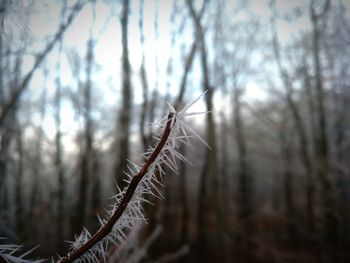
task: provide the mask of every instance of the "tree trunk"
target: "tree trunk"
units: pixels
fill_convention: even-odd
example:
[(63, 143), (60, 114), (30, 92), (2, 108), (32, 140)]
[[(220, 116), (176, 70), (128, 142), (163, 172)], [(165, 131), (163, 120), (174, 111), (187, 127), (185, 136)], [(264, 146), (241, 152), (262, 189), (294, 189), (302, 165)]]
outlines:
[[(64, 240), (64, 207), (65, 199), (64, 201), (65, 185), (64, 172), (62, 156), (63, 155), (62, 144), (61, 119), (61, 99), (62, 93), (61, 89), (62, 89), (60, 80), (60, 76), (57, 76), (56, 81), (55, 107), (55, 124), (56, 128), (55, 145), (56, 149), (54, 162), (57, 175), (58, 188), (58, 192), (57, 197), (58, 195), (57, 206), (57, 232), (59, 243), (59, 249), (62, 250), (63, 248), (63, 244), (61, 240)], [(58, 61), (57, 68), (59, 75), (60, 69), (60, 61)]]
[(128, 48), (128, 33), (127, 29), (128, 25), (129, 5), (129, 0), (123, 0), (123, 7), (121, 19), (122, 33), (122, 79), (123, 79), (122, 86), (122, 107), (119, 113), (119, 119), (117, 129), (118, 129), (117, 144), (119, 154), (116, 162), (115, 173), (115, 178), (118, 185), (122, 189), (126, 185), (123, 180), (126, 178), (124, 172), (127, 172), (127, 160), (129, 157), (129, 135), (130, 131), (131, 109), (131, 95), (132, 91), (131, 82), (131, 74), (129, 61)]
[[(296, 227), (296, 217), (294, 197), (293, 190), (293, 178), (294, 176), (290, 166), (292, 161), (291, 152), (291, 147), (288, 138), (287, 139), (288, 133), (288, 129), (285, 124), (282, 123), (281, 127), (279, 131), (280, 142), (281, 152), (281, 156), (283, 163), (283, 179), (284, 195), (285, 211), (285, 215), (287, 226), (286, 230), (289, 241), (291, 245), (296, 245), (296, 238), (297, 234)], [(280, 121), (284, 122), (286, 118), (284, 118)]]
[[(18, 115), (20, 104), (20, 99), (14, 106), (12, 119), (13, 123), (12, 126), (14, 134), (14, 138), (16, 142), (18, 157), (16, 164), (15, 175), (15, 187), (14, 191), (15, 199), (15, 203), (16, 211), (15, 209), (16, 220), (15, 224), (16, 226), (16, 230), (17, 240), (21, 241), (23, 233), (24, 225), (24, 220), (23, 222), (24, 216), (23, 205), (22, 184), (24, 172), (24, 153), (23, 136), (20, 125)], [(13, 74), (13, 78), (11, 81), (11, 87), (14, 91), (17, 88), (19, 83), (21, 72), (22, 61), (20, 56), (16, 57), (15, 65)]]
[(17, 130), (16, 134), (17, 140), (17, 149), (18, 155), (17, 166), (15, 184), (15, 196), (16, 218), (16, 230), (17, 240), (21, 242), (22, 240), (23, 230), (24, 224), (23, 219), (23, 204), (22, 185), (24, 170), (24, 156), (23, 141), (23, 137), (22, 132), (21, 132), (19, 127), (18, 120), (17, 121)]
[[(187, 170), (185, 161), (180, 163), (179, 178), (179, 191), (181, 212), (180, 216), (181, 220), (180, 236), (180, 240), (181, 244), (187, 244), (189, 241), (189, 208), (187, 200), (187, 194), (186, 173)], [(183, 98), (186, 90), (187, 84), (187, 78), (193, 63), (194, 57), (196, 51), (197, 41), (195, 40), (192, 45), (190, 52), (187, 57), (182, 78), (178, 95), (175, 102), (175, 107), (180, 109), (183, 102)], [(182, 144), (180, 149), (180, 153), (186, 156), (186, 145)]]
[(250, 174), (248, 169), (247, 150), (246, 141), (241, 110), (240, 93), (241, 92), (238, 87), (234, 87), (234, 112), (235, 136), (235, 140), (237, 145), (238, 155), (238, 198), (238, 215), (241, 221), (243, 228), (243, 238), (247, 238), (253, 231), (252, 226), (252, 218), (253, 209), (252, 194), (253, 180)]
[[(203, 29), (199, 17), (194, 9), (192, 1), (187, 0), (187, 4), (196, 30), (196, 36), (200, 49), (203, 84), (203, 92), (206, 92), (205, 97), (206, 110), (211, 113), (206, 115), (206, 138), (208, 143), (212, 149), (206, 149), (204, 164), (200, 178), (199, 195), (199, 202), (197, 214), (198, 225), (197, 244), (197, 250), (199, 258), (202, 262), (224, 262), (226, 259), (226, 253), (220, 253), (223, 249), (226, 251), (225, 247), (223, 248), (220, 244), (223, 234), (220, 227), (222, 216), (222, 211), (219, 196), (219, 186), (217, 160), (216, 134), (213, 113), (213, 101), (214, 89), (210, 86), (207, 57), (207, 53)], [(204, 0), (203, 11), (206, 2)]]
[[(273, 48), (279, 74), (285, 89), (286, 95), (286, 103), (292, 115), (297, 132), (298, 135), (300, 159), (305, 171), (307, 177), (306, 196), (307, 209), (308, 223), (308, 228), (310, 232), (315, 232), (315, 220), (314, 197), (314, 170), (312, 164), (311, 157), (309, 151), (309, 139), (308, 139), (304, 123), (297, 106), (293, 98), (293, 88), (292, 84), (291, 79), (284, 67), (283, 69), (280, 52), (281, 53), (280, 45), (277, 38), (276, 25), (275, 19), (276, 14), (273, 15), (271, 26), (272, 26), (273, 42)], [(272, 1), (272, 7), (274, 12), (276, 12), (275, 7)]]
[[(0, 123), (0, 211), (6, 211), (7, 205), (7, 165), (8, 159), (9, 137), (11, 133), (7, 132), (6, 128), (8, 125), (6, 120), (4, 121), (7, 123)], [(1, 110), (4, 106), (5, 101), (4, 94), (5, 90), (4, 83), (4, 72), (5, 72), (3, 59), (4, 47), (3, 36), (4, 35), (0, 34), (0, 104)], [(5, 1), (2, 1), (2, 8), (6, 7), (5, 6)], [(2, 24), (1, 29), (2, 31)]]
[(140, 134), (144, 152), (146, 152), (149, 143), (149, 139), (146, 134), (145, 130), (146, 116), (148, 105), (148, 83), (145, 65), (145, 61), (144, 38), (144, 0), (140, 0), (139, 26), (140, 32), (140, 40), (142, 48), (142, 58), (140, 70), (140, 74), (142, 87), (142, 95), (143, 101), (141, 109), (140, 124)]
[(93, 129), (91, 111), (91, 89), (92, 91), (91, 82), (91, 78), (93, 58), (93, 40), (90, 38), (87, 45), (86, 66), (86, 80), (83, 91), (84, 104), (83, 108), (84, 122), (84, 135), (83, 144), (81, 150), (80, 173), (79, 186), (79, 197), (76, 210), (79, 211), (77, 215), (78, 217), (77, 224), (80, 224), (80, 227), (87, 224), (88, 220), (88, 216), (91, 200), (89, 193), (89, 189), (92, 178), (93, 162), (94, 164), (93, 153)]
[(327, 120), (325, 108), (325, 100), (324, 89), (322, 79), (322, 72), (320, 58), (320, 46), (321, 28), (320, 26), (321, 20), (328, 10), (331, 2), (327, 0), (323, 9), (319, 14), (317, 14), (314, 5), (314, 1), (311, 1), (310, 9), (310, 13), (312, 24), (313, 58), (315, 74), (316, 102), (318, 131), (315, 140), (315, 154), (317, 165), (316, 170), (321, 187), (322, 211), (324, 222), (326, 241), (336, 247), (338, 240), (338, 221), (335, 209), (335, 194), (332, 188), (332, 184), (329, 175), (329, 149), (327, 131)]

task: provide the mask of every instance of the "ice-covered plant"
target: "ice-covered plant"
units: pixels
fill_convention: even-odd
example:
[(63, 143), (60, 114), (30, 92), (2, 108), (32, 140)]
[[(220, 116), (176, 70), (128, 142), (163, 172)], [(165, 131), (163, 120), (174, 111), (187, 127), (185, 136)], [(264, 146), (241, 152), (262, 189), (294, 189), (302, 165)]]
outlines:
[[(162, 194), (160, 189), (162, 178), (165, 172), (165, 166), (177, 174), (177, 160), (190, 163), (179, 151), (180, 144), (190, 144), (192, 138), (196, 138), (204, 144), (209, 147), (203, 139), (186, 123), (185, 118), (195, 115), (202, 114), (205, 112), (188, 112), (191, 106), (199, 100), (201, 96), (187, 105), (182, 110), (178, 111), (169, 103), (170, 110), (167, 116), (153, 124), (154, 138), (156, 142), (145, 154), (145, 161), (140, 165), (131, 162), (126, 173), (127, 177), (127, 186), (113, 197), (114, 203), (105, 218), (98, 217), (101, 226), (97, 232), (93, 235), (85, 228), (70, 244), (70, 252), (64, 257), (58, 257), (58, 263), (77, 262), (95, 262), (106, 261), (110, 244), (121, 246), (125, 241), (128, 234), (133, 228), (138, 226), (145, 218), (142, 204), (148, 201), (144, 198), (149, 194), (159, 198)], [(0, 248), (0, 257), (5, 259), (9, 258), (9, 262), (29, 262), (22, 260), (23, 256), (11, 259), (12, 250), (5, 250)], [(9, 249), (12, 245), (7, 245)], [(19, 248), (15, 246), (13, 248)]]
[(199, 100), (201, 96), (187, 105), (182, 110), (178, 111), (170, 104), (168, 104), (170, 110), (167, 116), (152, 125), (155, 132), (154, 138), (156, 142), (145, 154), (145, 161), (140, 165), (130, 162), (129, 170), (126, 174), (128, 178), (126, 187), (113, 197), (115, 201), (105, 220), (99, 217), (101, 227), (93, 236), (85, 228), (82, 232), (71, 244), (71, 250), (66, 256), (59, 259), (59, 263), (76, 262), (98, 262), (105, 259), (108, 254), (108, 250), (109, 244), (120, 245), (125, 241), (128, 231), (145, 219), (142, 204), (148, 201), (144, 198), (148, 194), (158, 197), (163, 197), (160, 189), (162, 177), (166, 166), (177, 174), (177, 160), (189, 162), (178, 150), (181, 143), (190, 144), (190, 140), (195, 137), (207, 146), (206, 142), (186, 123), (185, 118), (194, 115), (203, 114), (203, 112), (188, 112), (191, 106)]
[[(23, 253), (23, 251), (21, 254), (22, 246), (14, 244), (0, 244), (0, 262), (15, 263), (40, 263), (44, 261), (42, 260), (33, 260), (27, 259), (27, 257), (35, 248)], [(2, 238), (0, 238), (0, 239), (4, 239)]]

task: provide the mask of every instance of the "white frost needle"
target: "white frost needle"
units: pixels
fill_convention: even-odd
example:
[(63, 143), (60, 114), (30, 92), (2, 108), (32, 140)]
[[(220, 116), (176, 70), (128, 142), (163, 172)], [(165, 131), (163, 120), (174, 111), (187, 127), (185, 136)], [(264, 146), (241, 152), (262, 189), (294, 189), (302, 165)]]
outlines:
[(182, 110), (178, 112), (178, 114), (182, 114), (186, 112), (188, 112), (186, 111), (194, 105), (194, 104), (200, 100), (202, 96), (208, 92), (208, 90), (207, 90), (203, 92), (199, 97), (192, 101), (187, 104)]
[(184, 114), (184, 117), (188, 117), (197, 115), (201, 115), (211, 113), (211, 111), (205, 111), (203, 112), (191, 112)]
[(167, 104), (170, 110), (170, 112), (175, 113), (176, 113), (176, 111), (173, 105), (167, 101)]
[[(23, 253), (17, 256), (15, 255), (21, 251), (22, 250), (22, 246), (13, 244), (4, 244), (0, 245), (0, 262), (4, 261), (8, 263), (37, 263), (44, 262), (44, 260), (35, 260), (25, 259), (28, 255), (34, 251), (38, 246), (35, 247), (26, 252)], [(5, 238), (0, 238), (0, 239), (4, 239)]]
[(210, 149), (212, 148), (207, 144), (205, 140), (201, 138), (201, 136), (196, 132), (182, 120), (180, 119), (179, 118), (179, 122), (181, 122), (181, 123), (185, 129), (188, 129), (190, 133), (191, 133), (200, 141), (207, 147)]

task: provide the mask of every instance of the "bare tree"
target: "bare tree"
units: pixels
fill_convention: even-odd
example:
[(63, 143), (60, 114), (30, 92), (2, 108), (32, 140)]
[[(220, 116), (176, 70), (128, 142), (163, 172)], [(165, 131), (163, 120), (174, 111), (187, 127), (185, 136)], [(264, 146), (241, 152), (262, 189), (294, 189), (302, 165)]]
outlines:
[[(287, 106), (292, 114), (298, 136), (300, 157), (302, 163), (307, 177), (306, 199), (307, 203), (308, 227), (311, 232), (315, 231), (315, 226), (314, 191), (315, 187), (314, 176), (314, 171), (311, 158), (309, 151), (310, 145), (305, 126), (304, 121), (300, 113), (297, 105), (293, 98), (293, 83), (287, 71), (282, 65), (281, 50), (277, 35), (276, 26), (276, 12), (275, 1), (271, 1), (270, 6), (273, 12), (271, 19), (273, 49), (279, 74), (285, 89), (285, 98)], [(288, 222), (292, 223), (295, 218), (293, 205), (288, 203), (292, 202), (293, 198), (289, 197), (284, 200), (288, 201), (286, 204), (287, 209), (291, 208), (291, 211), (287, 213)], [(294, 230), (296, 226), (289, 226), (288, 229), (289, 234), (295, 236), (295, 231), (291, 231), (292, 227)], [(282, 147), (286, 148), (287, 146), (285, 138), (281, 138)], [(287, 158), (287, 149), (284, 149), (285, 154), (281, 155), (286, 157), (286, 165), (288, 165), (288, 160), (290, 157)], [(290, 190), (291, 190), (290, 182), (284, 185)], [(291, 172), (288, 177), (292, 176)], [(287, 195), (291, 196), (291, 193)]]
[[(0, 94), (1, 92), (0, 119), (0, 136), (1, 140), (0, 155), (0, 189), (6, 188), (6, 183), (8, 170), (9, 152), (9, 148), (11, 144), (11, 135), (13, 131), (13, 124), (15, 123), (13, 118), (21, 96), (28, 87), (28, 85), (34, 74), (54, 47), (66, 30), (72, 23), (77, 14), (83, 6), (82, 1), (78, 1), (73, 7), (67, 19), (61, 25), (51, 40), (47, 44), (44, 49), (35, 56), (34, 64), (27, 74), (20, 80), (16, 86), (9, 85), (11, 89), (10, 92), (5, 93), (3, 82), (1, 83)], [(6, 207), (7, 199), (7, 190), (1, 191), (3, 196), (0, 200), (4, 203), (4, 207)], [(1, 55), (1, 61), (5, 57), (3, 33), (1, 36), (1, 44), (2, 48)], [(8, 1), (0, 1), (4, 8), (0, 11), (5, 13), (9, 10), (6, 10)], [(1, 81), (3, 81), (4, 71), (4, 65), (0, 65), (1, 69)], [(1, 24), (1, 32), (3, 29), (3, 24)]]
[(327, 48), (325, 50), (326, 59), (325, 68), (330, 74), (326, 81), (331, 86), (328, 90), (328, 96), (331, 96), (329, 102), (331, 109), (334, 114), (330, 113), (329, 126), (331, 131), (330, 144), (333, 148), (331, 159), (331, 170), (334, 174), (334, 188), (339, 198), (339, 218), (340, 240), (345, 247), (349, 242), (349, 224), (350, 212), (347, 199), (349, 184), (349, 171), (346, 167), (349, 160), (348, 149), (348, 143), (347, 128), (349, 124), (349, 109), (348, 105), (349, 101), (349, 78), (350, 74), (349, 67), (349, 50), (347, 49), (348, 43), (348, 33), (350, 29), (350, 23), (346, 16), (346, 9), (343, 3), (333, 8), (329, 14), (330, 15), (329, 24), (324, 35), (324, 44)]
[(142, 48), (142, 58), (140, 70), (140, 74), (142, 86), (142, 95), (143, 101), (141, 110), (140, 123), (140, 131), (144, 150), (146, 150), (149, 141), (145, 131), (146, 115), (148, 107), (148, 83), (145, 65), (145, 56), (144, 43), (145, 39), (144, 32), (144, 0), (140, 0), (139, 26), (140, 34), (140, 40)]
[[(24, 215), (23, 194), (22, 192), (24, 172), (25, 171), (24, 164), (24, 149), (23, 134), (21, 130), (19, 117), (18, 113), (20, 106), (20, 101), (18, 101), (13, 121), (14, 121), (14, 126), (16, 146), (18, 155), (16, 162), (15, 181), (15, 191), (16, 219), (16, 233), (18, 240), (21, 240), (22, 238), (24, 223)], [(22, 59), (19, 55), (16, 59), (13, 75), (14, 76), (11, 84), (12, 88), (16, 88), (20, 79)]]
[(129, 60), (128, 45), (128, 27), (129, 5), (130, 5), (129, 0), (123, 0), (123, 6), (121, 18), (122, 36), (122, 102), (122, 106), (119, 112), (119, 116), (117, 128), (118, 129), (117, 142), (116, 147), (118, 147), (118, 157), (116, 161), (115, 174), (116, 181), (122, 189), (125, 184), (124, 180), (126, 175), (123, 173), (127, 171), (127, 160), (129, 157), (129, 143), (130, 127), (132, 104), (131, 97), (132, 93), (131, 80), (131, 73)]
[[(181, 207), (181, 217), (180, 242), (184, 244), (188, 242), (189, 238), (189, 210), (187, 194), (186, 173), (186, 166), (185, 162), (180, 164), (179, 179), (179, 192)], [(189, 53), (186, 60), (183, 74), (178, 95), (175, 103), (175, 107), (180, 108), (183, 103), (183, 99), (186, 88), (187, 77), (192, 66), (197, 45), (197, 40), (194, 40)], [(186, 155), (186, 145), (182, 144), (179, 152), (184, 155)], [(199, 15), (202, 16), (202, 14)]]
[(312, 0), (310, 4), (310, 16), (312, 24), (313, 63), (315, 74), (316, 107), (318, 116), (317, 117), (317, 132), (315, 140), (315, 146), (316, 168), (317, 175), (320, 182), (322, 194), (322, 211), (324, 219), (326, 239), (330, 244), (336, 245), (338, 241), (338, 221), (335, 209), (335, 194), (332, 188), (332, 183), (329, 177), (329, 145), (327, 131), (327, 119), (325, 107), (325, 97), (322, 76), (322, 67), (320, 59), (321, 51), (320, 43), (324, 27), (325, 17), (330, 7), (330, 0), (326, 1), (320, 12), (316, 11), (316, 2)]
[(94, 63), (94, 46), (95, 42), (91, 34), (87, 44), (85, 63), (85, 68), (86, 78), (85, 82), (80, 84), (82, 88), (82, 110), (84, 125), (83, 132), (83, 136), (79, 159), (79, 182), (78, 191), (79, 195), (76, 209), (80, 211), (77, 213), (76, 224), (80, 231), (81, 225), (86, 225), (89, 221), (89, 215), (92, 201), (98, 202), (99, 192), (92, 192), (92, 190), (98, 191), (99, 187), (99, 181), (97, 178), (97, 165), (96, 152), (94, 148), (94, 125), (92, 115), (92, 71)]
[[(203, 169), (200, 176), (199, 197), (199, 202), (197, 216), (198, 223), (197, 244), (200, 259), (204, 262), (215, 260), (224, 261), (227, 259), (225, 253), (218, 254), (219, 249), (218, 247), (219, 241), (222, 237), (222, 234), (218, 225), (222, 223), (219, 216), (221, 211), (221, 204), (219, 196), (219, 186), (217, 160), (216, 133), (213, 114), (213, 102), (214, 88), (210, 85), (207, 51), (202, 23), (198, 14), (195, 10), (192, 1), (188, 0), (186, 2), (193, 22), (200, 51), (200, 57), (203, 82), (203, 91), (206, 92), (205, 97), (206, 110), (211, 113), (206, 116), (206, 135), (207, 141), (212, 149), (206, 149)], [(204, 9), (206, 4), (205, 0), (202, 8)], [(221, 249), (227, 249), (221, 247)]]
[(288, 134), (288, 124), (285, 120), (285, 116), (289, 113), (284, 111), (284, 114), (281, 114), (282, 118), (281, 119), (281, 126), (279, 130), (279, 134), (281, 153), (281, 158), (283, 162), (283, 188), (285, 208), (285, 216), (287, 224), (287, 234), (290, 242), (295, 245), (296, 237), (297, 233), (296, 224), (296, 217), (295, 200), (293, 187), (294, 177), (293, 171), (289, 168), (292, 161), (292, 152), (290, 140), (290, 134)]
[[(64, 205), (65, 197), (64, 199), (65, 189), (65, 176), (63, 164), (63, 151), (62, 142), (61, 119), (61, 113), (62, 91), (62, 87), (60, 79), (60, 75), (61, 64), (60, 60), (61, 56), (60, 56), (57, 65), (56, 87), (55, 102), (55, 122), (56, 128), (55, 145), (56, 149), (54, 162), (57, 174), (58, 187), (57, 214), (58, 233), (59, 240), (63, 239), (64, 235)], [(62, 49), (62, 41), (59, 46), (60, 50), (61, 55)], [(60, 249), (62, 249), (62, 245), (61, 240), (60, 243)]]
[[(23, 153), (22, 134), (20, 134), (18, 120), (18, 113), (20, 106), (20, 101), (17, 101), (10, 110), (6, 119), (2, 125), (0, 124), (0, 140), (1, 145), (0, 150), (0, 182), (1, 196), (0, 200), (1, 206), (1, 211), (3, 208), (4, 219), (7, 220), (6, 216), (9, 216), (5, 212), (9, 209), (10, 201), (10, 197), (12, 192), (9, 187), (10, 178), (9, 176), (11, 171), (9, 165), (12, 158), (12, 154), (11, 147), (13, 142), (17, 140), (17, 147), (20, 158), (23, 157)], [(22, 61), (21, 56), (15, 56), (13, 68), (9, 59), (7, 62), (8, 69), (2, 71), (3, 74), (8, 73), (10, 77), (7, 79), (6, 84), (8, 85), (6, 90), (11, 94), (13, 90), (15, 90), (19, 84), (20, 78), (20, 72)], [(18, 187), (21, 185), (23, 170), (22, 159), (19, 163), (19, 169), (15, 173), (15, 183)], [(20, 188), (16, 187), (15, 191), (17, 205), (21, 205), (21, 194), (16, 192)], [(22, 210), (18, 213), (22, 214)]]
[(253, 210), (252, 195), (253, 180), (249, 170), (248, 164), (247, 147), (247, 142), (242, 113), (241, 104), (241, 94), (242, 90), (238, 87), (234, 87), (234, 114), (235, 136), (235, 140), (237, 145), (238, 155), (238, 185), (239, 198), (238, 207), (238, 215), (242, 222), (243, 226), (243, 230), (246, 235), (252, 232), (252, 218)]
[[(92, 104), (93, 98), (93, 87), (92, 78), (94, 62), (94, 48), (97, 41), (93, 37), (91, 32), (87, 45), (86, 66), (86, 77), (87, 77), (84, 90), (84, 119), (85, 123), (84, 140), (84, 144), (85, 148), (83, 160), (84, 164), (84, 170), (86, 173), (86, 175), (90, 182), (90, 186), (87, 192), (91, 198), (90, 202), (92, 204), (86, 208), (91, 209), (87, 211), (90, 219), (94, 219), (96, 212), (100, 204), (100, 191), (99, 166), (98, 162), (97, 151), (94, 146), (95, 136), (95, 132), (96, 126), (93, 119), (92, 114), (93, 108)], [(95, 4), (93, 7), (95, 11)]]
[(18, 86), (13, 92), (10, 98), (6, 101), (2, 107), (0, 117), (0, 127), (1, 127), (11, 108), (15, 105), (17, 101), (28, 86), (28, 84), (36, 71), (40, 66), (47, 56), (51, 51), (55, 45), (59, 40), (67, 29), (72, 23), (74, 19), (78, 12), (82, 9), (83, 5), (83, 1), (78, 1), (72, 8), (72, 10), (65, 22), (61, 24), (58, 30), (51, 41), (49, 41), (44, 50), (37, 55), (34, 64), (29, 72), (25, 76), (21, 82)]

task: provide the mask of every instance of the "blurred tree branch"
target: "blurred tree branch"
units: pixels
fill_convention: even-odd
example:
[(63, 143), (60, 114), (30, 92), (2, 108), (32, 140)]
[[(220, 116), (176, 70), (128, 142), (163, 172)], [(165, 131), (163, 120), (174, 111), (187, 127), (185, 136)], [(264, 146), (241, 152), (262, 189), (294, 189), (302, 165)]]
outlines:
[(79, 0), (72, 8), (72, 10), (65, 23), (62, 23), (51, 41), (48, 43), (43, 51), (37, 55), (33, 66), (13, 93), (11, 98), (4, 105), (1, 110), (0, 117), (0, 127), (1, 127), (10, 111), (14, 106), (28, 86), (28, 84), (35, 72), (40, 66), (44, 60), (62, 36), (67, 29), (72, 23), (74, 19), (79, 12), (82, 8), (84, 6), (83, 1)]

